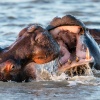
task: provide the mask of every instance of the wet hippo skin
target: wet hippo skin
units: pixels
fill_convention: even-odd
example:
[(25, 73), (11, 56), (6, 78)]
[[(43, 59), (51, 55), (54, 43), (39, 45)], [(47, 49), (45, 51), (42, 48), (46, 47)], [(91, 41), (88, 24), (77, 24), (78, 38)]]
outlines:
[(90, 52), (94, 59), (94, 63), (93, 67), (97, 69), (98, 70), (100, 70), (100, 46), (99, 48), (100, 40), (100, 30), (98, 29), (87, 29), (87, 30), (83, 36), (83, 40), (86, 45), (89, 49)]
[(59, 47), (55, 40), (52, 37), (47, 31), (40, 26), (33, 25), (28, 27), (27, 27), (24, 33), (22, 32), (24, 31), (21, 31), (17, 40), (10, 46), (6, 49), (1, 50), (0, 55), (0, 63), (2, 63), (2, 62), (7, 60), (8, 59), (22, 59), (20, 60), (27, 59), (32, 60), (33, 62), (41, 64), (48, 62), (54, 59), (58, 56), (59, 52)]

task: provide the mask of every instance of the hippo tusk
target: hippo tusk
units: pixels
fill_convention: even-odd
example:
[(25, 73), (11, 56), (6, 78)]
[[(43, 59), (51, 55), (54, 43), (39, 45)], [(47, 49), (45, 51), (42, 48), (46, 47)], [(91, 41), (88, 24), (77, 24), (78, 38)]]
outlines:
[(71, 64), (72, 62), (69, 58), (68, 60), (68, 64)]
[(89, 49), (87, 47), (86, 52), (86, 60), (89, 60), (91, 58), (90, 55)]
[(76, 62), (78, 62), (79, 61), (79, 57), (76, 57)]

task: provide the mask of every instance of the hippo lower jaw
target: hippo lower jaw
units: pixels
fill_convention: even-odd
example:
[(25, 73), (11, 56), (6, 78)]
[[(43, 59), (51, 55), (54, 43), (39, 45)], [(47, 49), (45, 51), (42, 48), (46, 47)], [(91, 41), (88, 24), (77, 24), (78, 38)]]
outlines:
[[(71, 62), (68, 62), (61, 66), (61, 67), (58, 68), (58, 73), (62, 73), (62, 72), (65, 72), (66, 73), (67, 72), (69, 74), (69, 76), (74, 76), (74, 75), (90, 75), (92, 73), (91, 68), (89, 64), (92, 63), (94, 60), (93, 57), (90, 57), (89, 52), (86, 52), (86, 58), (85, 59), (81, 59), (79, 60), (79, 59), (76, 59), (76, 61), (75, 60)], [(87, 71), (88, 69), (90, 69), (90, 72), (88, 74)], [(70, 74), (69, 73), (70, 73)]]
[(84, 65), (89, 64), (91, 62), (93, 62), (93, 58), (91, 58), (87, 60), (86, 59), (82, 59), (78, 62), (74, 61), (70, 64), (67, 63), (60, 67), (59, 68), (58, 70), (61, 72), (66, 72), (66, 70), (69, 70), (71, 68)]

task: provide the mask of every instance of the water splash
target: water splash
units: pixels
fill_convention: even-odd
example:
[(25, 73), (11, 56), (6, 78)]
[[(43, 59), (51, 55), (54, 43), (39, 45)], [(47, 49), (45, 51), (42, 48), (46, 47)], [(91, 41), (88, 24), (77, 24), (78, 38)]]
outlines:
[(64, 73), (59, 73), (57, 72), (58, 66), (58, 58), (56, 59), (55, 60), (45, 64), (39, 64), (41, 65), (37, 64), (39, 65), (36, 64), (36, 71), (37, 79), (35, 80), (39, 81), (43, 80), (41, 81), (50, 80), (57, 81), (62, 80), (66, 80), (64, 79), (69, 78), (67, 77), (69, 76)]
[[(62, 72), (64, 73), (58, 73), (57, 69), (58, 69), (57, 65), (58, 67), (58, 57), (57, 59), (48, 63), (44, 64), (39, 64), (41, 65), (37, 64), (39, 65), (36, 64), (36, 71), (37, 79), (35, 80), (39, 81), (43, 80), (41, 81), (45, 81), (48, 80), (46, 81), (50, 80), (57, 81), (70, 80), (74, 79), (74, 80), (83, 78), (80, 76), (84, 76), (84, 79), (86, 77), (87, 79), (87, 76), (92, 77), (94, 77), (91, 69), (89, 65), (90, 64), (86, 64), (81, 66), (77, 66), (77, 69), (75, 65), (75, 67), (70, 69), (67, 71), (65, 72), (67, 73)], [(77, 74), (78, 75), (74, 75), (76, 70)], [(68, 71), (71, 73), (71, 75), (68, 74)]]

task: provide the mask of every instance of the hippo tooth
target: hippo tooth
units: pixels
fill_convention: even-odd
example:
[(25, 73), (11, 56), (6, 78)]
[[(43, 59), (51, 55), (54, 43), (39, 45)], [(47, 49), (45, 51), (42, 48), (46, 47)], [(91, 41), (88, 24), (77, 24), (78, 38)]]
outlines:
[(86, 50), (86, 60), (89, 60), (90, 59), (90, 55), (88, 47)]
[(79, 57), (76, 57), (76, 62), (78, 62), (79, 61)]
[(71, 64), (73, 62), (69, 59), (68, 58), (68, 63)]

